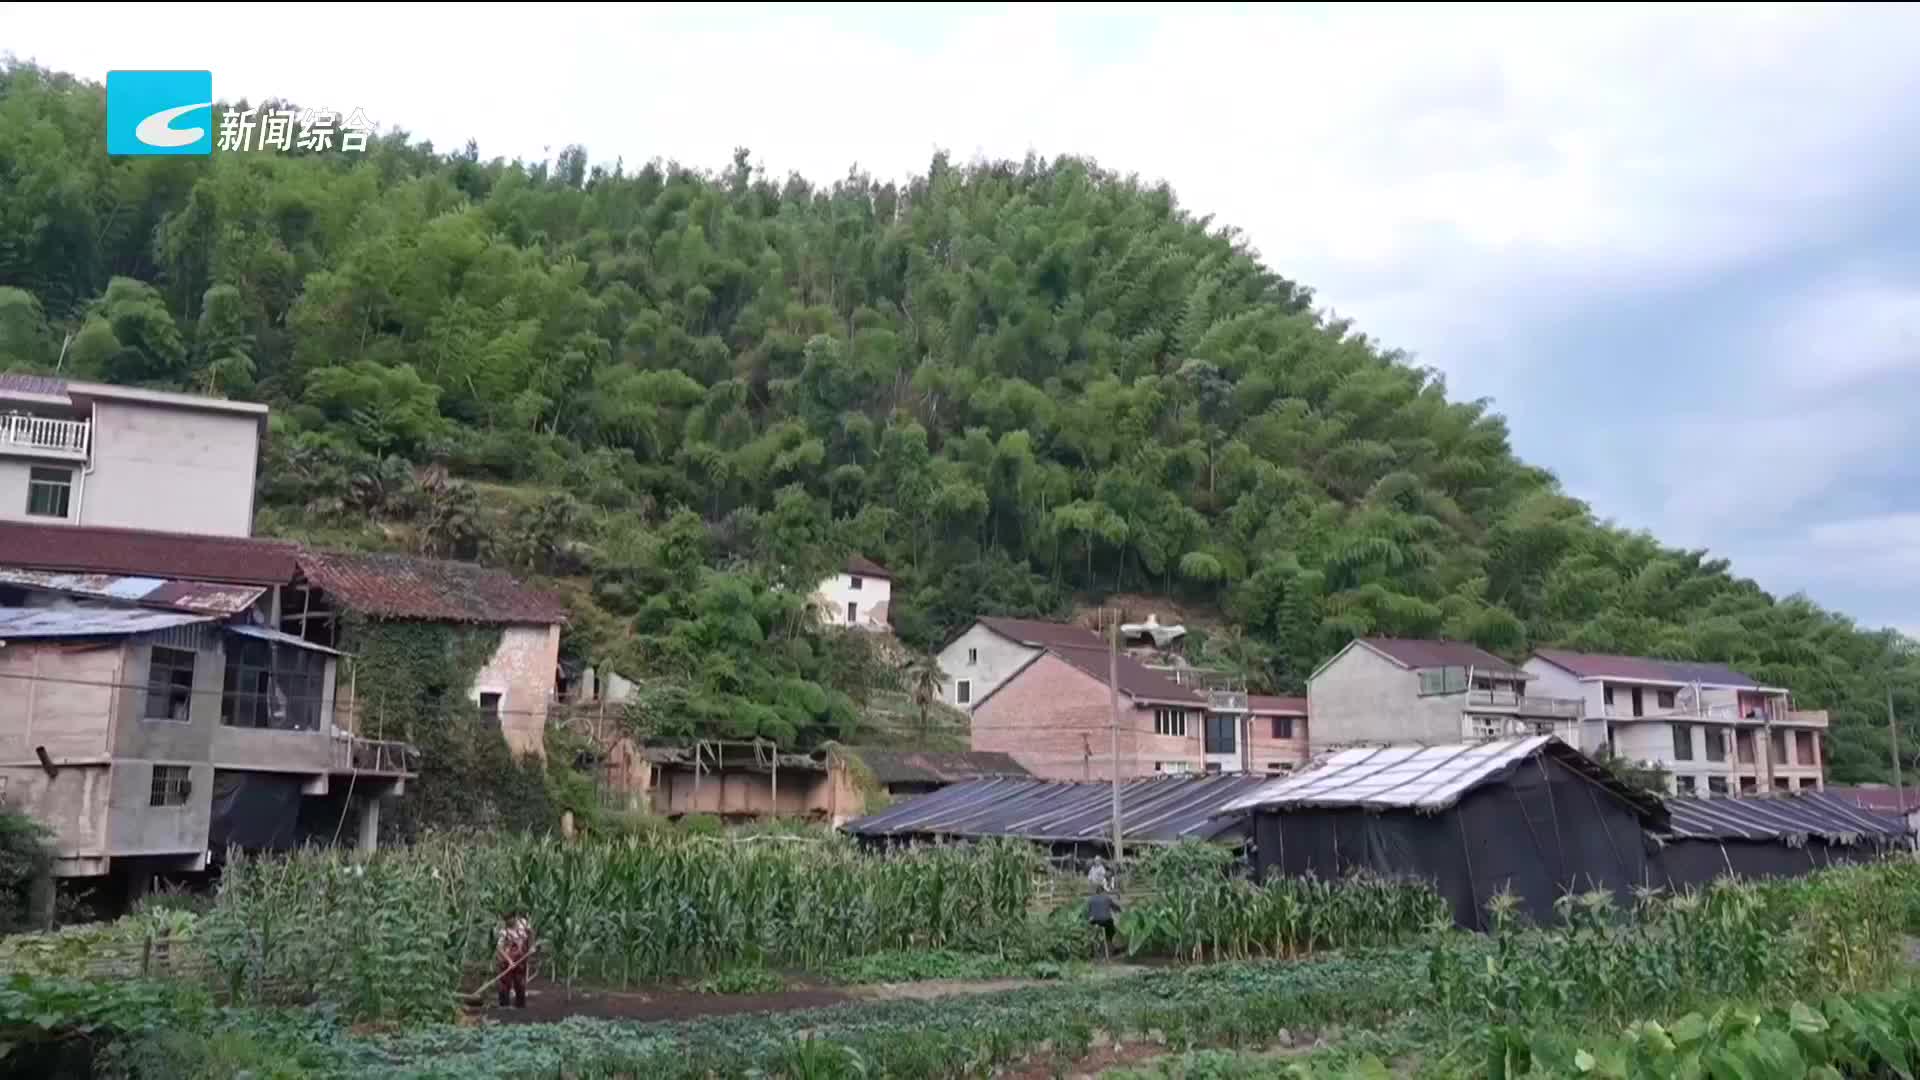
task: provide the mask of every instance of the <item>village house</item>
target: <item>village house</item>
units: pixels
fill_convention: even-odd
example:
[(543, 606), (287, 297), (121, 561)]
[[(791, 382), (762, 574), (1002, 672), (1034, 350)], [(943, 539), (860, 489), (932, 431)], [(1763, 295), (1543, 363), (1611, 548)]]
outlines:
[(878, 632), (890, 632), (889, 612), (891, 593), (891, 576), (885, 568), (859, 555), (849, 557), (842, 571), (822, 580), (811, 599), (828, 625)]
[(1364, 637), (1351, 642), (1310, 675), (1307, 696), (1313, 750), (1367, 744), (1414, 743), (1433, 745), (1553, 733), (1570, 745), (1589, 750), (1597, 740), (1588, 733), (1582, 703), (1573, 692), (1557, 698), (1536, 692), (1534, 675), (1474, 645), (1462, 642)]
[[(939, 654), (950, 685), (964, 683), (951, 700), (972, 712), (971, 749), (1006, 753), (1037, 778), (1052, 780), (1106, 780), (1114, 775), (1110, 647), (1093, 631), (1066, 624), (984, 617)], [(1206, 691), (1182, 684), (1168, 670), (1151, 667), (1123, 652), (1116, 658), (1121, 717), (1118, 766), (1121, 777), (1163, 774), (1280, 771), (1305, 761), (1307, 718), (1297, 701)]]
[(1537, 686), (1552, 694), (1578, 698), (1599, 736), (1594, 741), (1626, 759), (1657, 765), (1671, 774), (1672, 791), (1680, 795), (1722, 796), (1824, 789), (1823, 731), (1829, 726), (1826, 711), (1793, 710), (1787, 689), (1761, 686), (1754, 678), (1721, 664), (1593, 654), (1541, 648), (1524, 665)]
[(251, 534), (259, 443), (269, 414), (266, 405), (13, 373), (0, 373), (0, 521), (131, 528), (244, 537)]

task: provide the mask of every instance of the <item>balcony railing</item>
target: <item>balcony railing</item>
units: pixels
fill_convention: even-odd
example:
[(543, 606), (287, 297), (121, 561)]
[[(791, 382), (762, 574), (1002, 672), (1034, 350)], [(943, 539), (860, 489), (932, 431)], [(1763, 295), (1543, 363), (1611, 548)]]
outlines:
[(401, 775), (412, 775), (415, 770), (410, 760), (418, 752), (410, 745), (401, 741), (367, 739), (356, 736), (335, 737), (333, 744), (333, 768), (337, 771), (351, 771)]
[(1566, 699), (1526, 695), (1508, 690), (1479, 688), (1469, 691), (1468, 703), (1470, 707), (1510, 709), (1525, 715), (1567, 718), (1579, 718), (1583, 715), (1584, 703), (1581, 699)]
[(90, 424), (86, 421), (73, 421), (17, 413), (0, 417), (0, 448), (43, 452), (84, 459), (88, 451)]

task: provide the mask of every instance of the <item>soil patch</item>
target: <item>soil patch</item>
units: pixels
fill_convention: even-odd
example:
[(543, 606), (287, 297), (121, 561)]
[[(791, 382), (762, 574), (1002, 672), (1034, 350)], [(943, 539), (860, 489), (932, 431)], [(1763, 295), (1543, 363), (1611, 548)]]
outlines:
[(804, 987), (763, 994), (709, 994), (683, 990), (659, 989), (624, 991), (575, 988), (570, 996), (566, 988), (539, 980), (530, 983), (526, 1009), (497, 1008), (492, 998), (474, 1014), (493, 1021), (516, 1024), (549, 1023), (575, 1016), (609, 1020), (672, 1021), (748, 1013), (775, 1013), (820, 1008), (856, 1000), (851, 993), (823, 987)]

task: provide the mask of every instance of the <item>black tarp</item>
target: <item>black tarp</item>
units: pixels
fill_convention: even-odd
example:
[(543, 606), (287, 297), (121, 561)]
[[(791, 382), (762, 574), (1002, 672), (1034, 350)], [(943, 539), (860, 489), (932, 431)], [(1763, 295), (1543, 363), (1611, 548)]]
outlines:
[(1258, 872), (1334, 877), (1358, 870), (1428, 879), (1450, 904), (1457, 925), (1484, 930), (1487, 900), (1506, 888), (1518, 897), (1520, 914), (1542, 924), (1555, 921), (1554, 901), (1569, 890), (1610, 889), (1623, 904), (1648, 872), (1640, 816), (1631, 804), (1544, 752), (1477, 787), (1441, 812), (1337, 806), (1257, 810), (1253, 818)]
[(216, 770), (214, 774), (208, 847), (218, 859), (232, 845), (248, 850), (284, 850), (297, 846), (300, 838), (299, 823), (302, 799), (302, 782), (299, 777), (268, 773)]

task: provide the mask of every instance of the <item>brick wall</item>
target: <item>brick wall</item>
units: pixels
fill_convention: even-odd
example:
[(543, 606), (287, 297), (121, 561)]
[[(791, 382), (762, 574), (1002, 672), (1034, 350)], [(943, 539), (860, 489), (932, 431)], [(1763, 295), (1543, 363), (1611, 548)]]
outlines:
[(1292, 716), (1292, 729), (1290, 738), (1278, 739), (1273, 738), (1274, 718), (1266, 715), (1254, 715), (1249, 718), (1249, 731), (1246, 768), (1255, 773), (1273, 772), (1272, 766), (1277, 764), (1297, 768), (1305, 764), (1308, 756), (1307, 718), (1303, 716)]
[[(971, 746), (976, 751), (1005, 751), (1038, 778), (1056, 780), (1111, 779), (1110, 738), (1111, 696), (1107, 685), (1048, 654), (1034, 662), (973, 711)], [(1152, 774), (1155, 761), (1188, 760), (1195, 772), (1200, 770), (1202, 735), (1197, 709), (1185, 740), (1152, 735), (1152, 709), (1131, 707), (1123, 694), (1122, 707), (1129, 723), (1120, 733), (1120, 773), (1123, 778)]]

